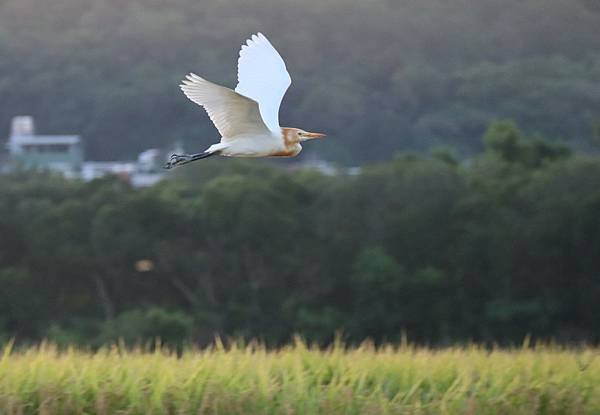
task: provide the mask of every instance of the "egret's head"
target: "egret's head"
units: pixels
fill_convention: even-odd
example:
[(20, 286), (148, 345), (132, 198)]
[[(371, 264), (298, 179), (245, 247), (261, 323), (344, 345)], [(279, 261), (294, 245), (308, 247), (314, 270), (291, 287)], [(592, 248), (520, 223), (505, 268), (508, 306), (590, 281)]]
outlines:
[(327, 135), (320, 133), (308, 132), (301, 129), (295, 128), (283, 128), (283, 135), (286, 142), (294, 143), (298, 143), (304, 141), (312, 139), (321, 138), (325, 137)]

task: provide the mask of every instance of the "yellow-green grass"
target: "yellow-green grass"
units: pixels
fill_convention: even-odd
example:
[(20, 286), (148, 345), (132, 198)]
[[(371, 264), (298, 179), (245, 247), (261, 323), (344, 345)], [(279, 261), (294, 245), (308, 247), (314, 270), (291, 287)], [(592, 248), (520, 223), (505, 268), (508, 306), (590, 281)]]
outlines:
[(114, 347), (92, 352), (73, 349), (60, 350), (49, 344), (17, 351), (5, 346), (0, 356), (0, 414), (325, 414), (600, 414), (600, 351), (592, 348), (568, 349), (546, 346), (488, 350), (475, 346), (449, 348), (437, 350), (407, 346), (375, 348), (368, 344), (353, 349), (338, 345), (326, 350), (308, 347), (299, 340), (294, 345), (270, 351), (258, 345), (223, 347), (219, 345), (203, 350), (188, 350), (179, 355), (162, 350), (151, 352)]

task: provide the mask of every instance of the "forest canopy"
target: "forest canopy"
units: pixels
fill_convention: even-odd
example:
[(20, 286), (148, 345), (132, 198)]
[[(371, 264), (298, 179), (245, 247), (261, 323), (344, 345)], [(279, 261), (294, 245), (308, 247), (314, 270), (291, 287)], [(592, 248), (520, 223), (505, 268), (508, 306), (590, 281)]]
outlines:
[(286, 342), (297, 332), (312, 341), (327, 342), (338, 329), (350, 341), (399, 341), (403, 332), (413, 341), (441, 344), (459, 341), (521, 342), (525, 336), (563, 341), (599, 341), (600, 311), (600, 255), (600, 158), (573, 154), (568, 148), (527, 136), (513, 122), (495, 122), (484, 136), (485, 153), (462, 164), (440, 149), (427, 157), (399, 154), (390, 162), (369, 165), (359, 174), (323, 175), (315, 171), (282, 169), (257, 161), (211, 159), (174, 171), (178, 177), (146, 189), (134, 189), (116, 177), (85, 183), (42, 174), (15, 173), (0, 178), (0, 341), (15, 336), (20, 341), (48, 338), (60, 343), (100, 344), (119, 339), (130, 342), (158, 337), (167, 342), (195, 341), (206, 344), (216, 335), (263, 339), (270, 344)]

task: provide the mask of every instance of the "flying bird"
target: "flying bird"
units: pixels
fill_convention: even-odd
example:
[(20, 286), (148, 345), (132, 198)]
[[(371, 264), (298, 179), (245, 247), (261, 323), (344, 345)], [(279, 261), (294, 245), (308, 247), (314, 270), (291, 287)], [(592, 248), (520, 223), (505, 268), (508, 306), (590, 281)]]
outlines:
[(212, 145), (202, 153), (194, 154), (173, 154), (164, 168), (171, 168), (216, 155), (235, 157), (294, 157), (302, 151), (301, 141), (325, 137), (323, 133), (308, 132), (298, 128), (280, 127), (279, 122), (279, 108), (284, 95), (291, 84), (291, 79), (281, 56), (263, 34), (258, 33), (251, 36), (241, 48), (238, 61), (238, 83), (235, 90), (212, 83), (193, 73), (188, 74), (180, 86), (183, 92), (190, 100), (203, 107), (221, 135), (220, 142)]

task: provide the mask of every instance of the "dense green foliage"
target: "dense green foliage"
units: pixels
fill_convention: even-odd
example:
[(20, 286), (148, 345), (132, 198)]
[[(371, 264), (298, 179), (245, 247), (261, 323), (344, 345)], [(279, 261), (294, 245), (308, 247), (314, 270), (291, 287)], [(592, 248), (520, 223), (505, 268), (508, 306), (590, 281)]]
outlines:
[(173, 344), (187, 338), (206, 343), (216, 334), (260, 338), (270, 343), (284, 342), (296, 331), (316, 341), (326, 341), (340, 328), (351, 342), (366, 338), (395, 341), (404, 333), (412, 340), (441, 343), (467, 340), (508, 342), (521, 340), (526, 334), (544, 338), (598, 341), (600, 322), (600, 159), (571, 154), (566, 148), (524, 135), (512, 122), (494, 123), (485, 135), (485, 154), (460, 164), (448, 152), (439, 150), (427, 158), (399, 154), (393, 161), (365, 167), (360, 174), (325, 176), (313, 171), (287, 170), (258, 161), (243, 162), (218, 158), (175, 170), (172, 179), (139, 191), (114, 177), (83, 183), (46, 175), (18, 173), (0, 178), (0, 333), (22, 340), (49, 337), (60, 343), (101, 343), (121, 337), (127, 341), (158, 336)]
[[(600, 112), (600, 8), (595, 0), (326, 0), (44, 0), (0, 0), (0, 131), (6, 131), (11, 115), (33, 114), (44, 133), (83, 133), (89, 159), (132, 159), (140, 150), (154, 146), (170, 146), (176, 140), (185, 140), (187, 149), (201, 150), (217, 138), (217, 133), (200, 109), (190, 104), (176, 86), (188, 71), (195, 71), (214, 81), (234, 85), (238, 47), (249, 34), (260, 30), (267, 34), (286, 59), (294, 82), (283, 105), (282, 124), (327, 132), (331, 139), (319, 145), (318, 156), (348, 164), (386, 159), (398, 150), (422, 150), (442, 144), (455, 145), (463, 156), (481, 151), (479, 138), (491, 119), (510, 118), (517, 120), (526, 132), (570, 140), (579, 150), (598, 148), (590, 140)], [(304, 156), (314, 151), (315, 146), (308, 146)]]
[(326, 350), (308, 347), (297, 340), (295, 344), (272, 352), (256, 344), (226, 348), (219, 344), (208, 350), (185, 350), (179, 357), (162, 349), (152, 353), (113, 347), (93, 354), (71, 349), (62, 353), (49, 346), (15, 352), (0, 349), (0, 412), (7, 415), (140, 414), (289, 414), (364, 415), (368, 414), (437, 415), (469, 414), (488, 415), (504, 414), (527, 415), (597, 414), (600, 410), (600, 363), (597, 358), (598, 349), (566, 350), (544, 347), (509, 350), (487, 350), (475, 347), (438, 350), (420, 349), (407, 345), (377, 349), (367, 343), (356, 349), (345, 349), (338, 344)]

